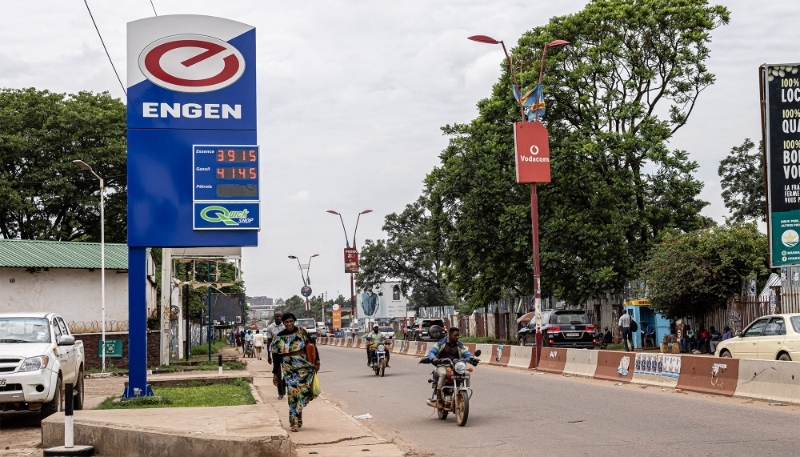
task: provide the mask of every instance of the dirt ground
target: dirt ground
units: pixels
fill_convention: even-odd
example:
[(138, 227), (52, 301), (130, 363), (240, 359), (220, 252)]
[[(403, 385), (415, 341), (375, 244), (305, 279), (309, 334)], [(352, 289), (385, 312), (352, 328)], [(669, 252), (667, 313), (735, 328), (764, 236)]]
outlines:
[[(0, 417), (0, 457), (40, 456), (42, 452), (40, 447), (41, 439), (41, 421), (39, 412), (1, 412)], [(108, 396), (119, 395), (123, 392), (126, 377), (115, 376), (107, 378), (91, 378), (85, 379), (85, 409), (92, 409)]]

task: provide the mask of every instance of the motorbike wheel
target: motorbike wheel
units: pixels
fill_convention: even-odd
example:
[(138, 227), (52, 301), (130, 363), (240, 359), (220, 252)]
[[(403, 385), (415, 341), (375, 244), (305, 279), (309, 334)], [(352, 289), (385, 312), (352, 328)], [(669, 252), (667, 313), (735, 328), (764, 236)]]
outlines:
[(454, 399), (455, 403), (455, 414), (457, 423), (460, 427), (466, 425), (469, 413), (469, 394), (465, 391), (459, 391), (456, 395)]
[(380, 364), (377, 362), (375, 362), (373, 366), (373, 370), (374, 370), (376, 376), (378, 376), (380, 373)]
[(386, 360), (384, 359), (382, 359), (380, 363), (380, 376), (383, 377), (384, 377), (386, 365)]
[(448, 416), (448, 412), (446, 409), (442, 408), (441, 409), (437, 409), (437, 417), (441, 420), (445, 420)]

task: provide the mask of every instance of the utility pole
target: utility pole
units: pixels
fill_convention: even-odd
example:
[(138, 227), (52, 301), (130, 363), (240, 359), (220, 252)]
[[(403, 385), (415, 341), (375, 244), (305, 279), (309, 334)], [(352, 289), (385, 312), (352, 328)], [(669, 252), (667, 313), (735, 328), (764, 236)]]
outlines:
[(161, 338), (160, 365), (169, 365), (170, 359), (170, 324), (172, 289), (172, 271), (171, 248), (162, 248), (162, 255), (161, 282), (162, 287), (161, 296)]

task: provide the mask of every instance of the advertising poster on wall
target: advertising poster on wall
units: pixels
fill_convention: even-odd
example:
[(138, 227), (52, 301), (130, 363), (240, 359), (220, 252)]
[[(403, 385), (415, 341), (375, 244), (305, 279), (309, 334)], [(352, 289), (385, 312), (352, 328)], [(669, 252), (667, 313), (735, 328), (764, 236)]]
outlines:
[(365, 317), (372, 319), (383, 319), (404, 318), (406, 315), (407, 299), (402, 293), (398, 282), (385, 282), (371, 290), (362, 291), (358, 295), (358, 306), (363, 312)]
[(770, 244), (770, 262), (772, 267), (800, 264), (800, 124), (800, 63), (791, 64), (766, 64), (761, 67), (761, 98), (765, 109), (763, 113), (764, 131), (764, 150), (767, 175), (768, 227), (768, 236)]

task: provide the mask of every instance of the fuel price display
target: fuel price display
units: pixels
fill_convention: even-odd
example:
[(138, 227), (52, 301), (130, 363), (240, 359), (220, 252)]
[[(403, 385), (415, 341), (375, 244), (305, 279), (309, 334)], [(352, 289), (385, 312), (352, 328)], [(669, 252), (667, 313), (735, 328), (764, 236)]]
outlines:
[(259, 155), (259, 146), (239, 145), (193, 145), (194, 201), (258, 201)]

